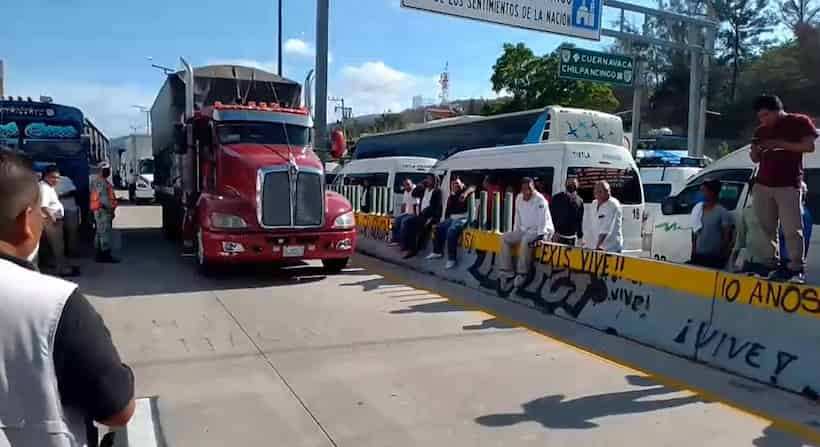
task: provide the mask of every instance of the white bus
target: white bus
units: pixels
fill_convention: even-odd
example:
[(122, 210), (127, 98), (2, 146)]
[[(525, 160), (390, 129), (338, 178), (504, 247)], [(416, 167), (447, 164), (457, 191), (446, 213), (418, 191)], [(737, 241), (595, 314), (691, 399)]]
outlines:
[(619, 134), (615, 144), (584, 142), (553, 142), (470, 150), (458, 153), (436, 164), (432, 171), (445, 176), (441, 186), (446, 197), (449, 193), (450, 180), (457, 176), (470, 185), (480, 187), (484, 176), (493, 176), (503, 189), (510, 188), (517, 194), (521, 177), (530, 177), (535, 180), (536, 186), (549, 200), (553, 194), (563, 191), (567, 177), (576, 177), (579, 182), (579, 194), (585, 202), (584, 225), (584, 241), (587, 247), (593, 247), (597, 241), (591, 230), (596, 214), (593, 202), (593, 187), (598, 180), (606, 180), (611, 184), (613, 196), (621, 202), (623, 209), (624, 252), (638, 255), (641, 251), (641, 218), (643, 207), (643, 198), (641, 182), (637, 167), (628, 149), (620, 145), (623, 136)]

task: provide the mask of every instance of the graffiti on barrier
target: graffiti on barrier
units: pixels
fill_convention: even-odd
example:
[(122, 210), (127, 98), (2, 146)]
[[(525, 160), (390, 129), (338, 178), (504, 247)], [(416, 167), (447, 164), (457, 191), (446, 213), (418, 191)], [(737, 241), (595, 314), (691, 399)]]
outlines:
[[(731, 362), (740, 362), (748, 367), (769, 371), (770, 375), (769, 379), (771, 383), (777, 384), (779, 375), (798, 360), (800, 356), (784, 351), (770, 348), (758, 341), (737, 337), (719, 329), (711, 328), (708, 322), (700, 321), (696, 331), (692, 330), (695, 322), (689, 318), (673, 340), (676, 343), (684, 345), (692, 343), (699, 358), (708, 362), (708, 358), (724, 360)], [(695, 332), (694, 336), (689, 334)]]
[(573, 318), (578, 318), (588, 305), (596, 306), (604, 303), (619, 304), (626, 310), (637, 313), (640, 318), (645, 318), (651, 307), (651, 296), (641, 291), (642, 284), (632, 281), (623, 281), (616, 276), (625, 269), (625, 258), (603, 252), (581, 251), (581, 270), (571, 269), (570, 254), (573, 248), (565, 246), (545, 244), (536, 250), (535, 267), (517, 288), (514, 284), (514, 278), (500, 278), (495, 271), (496, 255), (485, 251), (476, 251), (476, 260), (468, 270), (481, 287), (495, 291), (498, 296), (506, 298), (514, 293), (519, 297), (530, 300), (545, 312), (552, 314), (559, 310)]
[(731, 303), (739, 300), (747, 304), (760, 305), (780, 310), (787, 313), (793, 313), (800, 310), (812, 314), (820, 314), (820, 299), (817, 288), (800, 286), (788, 283), (779, 283), (762, 280), (755, 280), (751, 290), (744, 290), (739, 279), (728, 276), (721, 276), (717, 282), (718, 298), (722, 298)]

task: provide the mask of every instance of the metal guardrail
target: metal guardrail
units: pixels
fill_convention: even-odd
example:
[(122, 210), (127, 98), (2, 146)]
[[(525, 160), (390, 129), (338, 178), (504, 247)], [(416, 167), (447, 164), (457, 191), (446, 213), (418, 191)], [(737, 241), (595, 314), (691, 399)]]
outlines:
[[(468, 200), (468, 228), (489, 230), (498, 233), (504, 233), (512, 230), (514, 222), (514, 216), (513, 212), (515, 196), (510, 192), (503, 194), (495, 192), (491, 198), (487, 191), (482, 191), (478, 194), (473, 194)], [(346, 198), (351, 204), (355, 212), (366, 212), (377, 215), (394, 215), (393, 191), (388, 187), (373, 187), (365, 188), (359, 185), (328, 185), (327, 189), (338, 193)], [(370, 205), (369, 209), (365, 209), (368, 202)]]

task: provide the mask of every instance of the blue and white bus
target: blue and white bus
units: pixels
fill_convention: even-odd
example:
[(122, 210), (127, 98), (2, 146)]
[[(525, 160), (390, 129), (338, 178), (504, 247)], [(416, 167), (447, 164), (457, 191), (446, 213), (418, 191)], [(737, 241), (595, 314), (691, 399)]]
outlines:
[(40, 170), (53, 163), (58, 166), (62, 175), (71, 179), (77, 189), (77, 203), (82, 211), (83, 222), (89, 222), (89, 177), (90, 173), (88, 152), (89, 140), (83, 136), (84, 124), (83, 112), (74, 107), (30, 100), (0, 99), (0, 145), (20, 151), (33, 161), (36, 169)]

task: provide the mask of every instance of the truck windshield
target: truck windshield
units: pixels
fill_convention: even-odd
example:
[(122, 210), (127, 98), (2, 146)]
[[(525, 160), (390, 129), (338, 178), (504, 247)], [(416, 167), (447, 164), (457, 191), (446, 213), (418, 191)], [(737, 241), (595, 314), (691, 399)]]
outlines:
[(309, 140), (309, 128), (302, 126), (280, 123), (231, 123), (218, 125), (217, 130), (218, 137), (221, 144), (262, 144), (304, 146), (308, 144)]
[(139, 171), (140, 174), (153, 174), (154, 172), (154, 161), (149, 159), (147, 160), (143, 160), (140, 162)]

